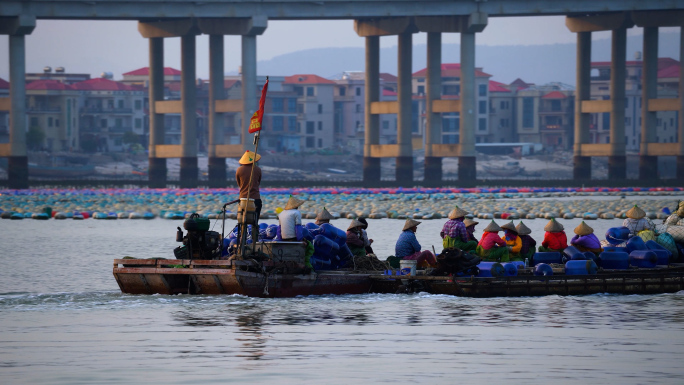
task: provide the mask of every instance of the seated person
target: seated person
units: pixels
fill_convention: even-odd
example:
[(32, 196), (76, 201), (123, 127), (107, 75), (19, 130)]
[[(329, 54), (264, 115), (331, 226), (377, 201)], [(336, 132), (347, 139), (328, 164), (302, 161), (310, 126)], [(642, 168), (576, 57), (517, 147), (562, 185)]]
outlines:
[(464, 225), (466, 226), (466, 230), (468, 234), (468, 241), (475, 241), (477, 244), (479, 241), (474, 235), (475, 230), (475, 226), (480, 223), (469, 218), (464, 219)]
[(452, 247), (460, 249), (464, 251), (474, 251), (477, 245), (477, 242), (469, 239), (468, 232), (464, 223), (464, 218), (467, 212), (457, 207), (448, 214), (449, 219), (444, 225), (440, 235), (443, 240), (443, 247), (446, 248)]
[(350, 250), (354, 256), (365, 256), (366, 252), (364, 244), (362, 229), (363, 225), (364, 224), (354, 218), (349, 226), (346, 233), (346, 243)]
[(281, 237), (283, 241), (301, 241), (303, 237), (301, 214), (298, 209), (305, 201), (297, 199), (290, 195), (289, 199), (283, 211), (278, 216), (281, 233)]
[(371, 245), (374, 241), (368, 237), (366, 230), (368, 228), (368, 224), (366, 219), (362, 217), (361, 217), (357, 220), (363, 224), (364, 225), (360, 228), (362, 229), (362, 234), (364, 242), (364, 246), (366, 251), (366, 254), (374, 254), (374, 252), (371, 246)]
[(535, 252), (536, 241), (530, 236), (531, 231), (522, 221), (515, 227), (521, 240), (522, 246), (521, 244), (520, 255), (522, 260), (527, 259), (531, 260)]
[(583, 221), (574, 229), (575, 235), (571, 241), (571, 245), (575, 247), (579, 250), (583, 252), (588, 251), (598, 255), (603, 251), (599, 240), (594, 233), (594, 230)]
[(324, 223), (329, 223), (331, 219), (335, 219), (334, 218), (328, 211), (324, 206), (323, 208), (317, 215), (315, 219), (315, 224), (319, 226)]
[(523, 259), (520, 254), (522, 246), (522, 240), (519, 236), (516, 228), (512, 220), (500, 227), (504, 230), (504, 234), (501, 238), (506, 242), (506, 244), (509, 248), (509, 256), (511, 261), (522, 261)]
[(627, 211), (626, 215), (627, 217), (623, 222), (623, 226), (628, 228), (630, 230), (630, 234), (633, 236), (644, 230), (655, 230), (655, 227), (651, 221), (646, 217), (646, 213), (636, 205), (634, 207)]
[(410, 219), (407, 219), (395, 246), (395, 253), (396, 257), (406, 260), (417, 260), (418, 267), (431, 266), (436, 266), (437, 264), (436, 258), (433, 253), (427, 250), (421, 251), (421, 247), (415, 235), (418, 225), (422, 222)]
[(503, 230), (502, 228), (492, 220), (490, 224), (485, 229), (482, 237), (476, 248), (477, 254), (481, 257), (483, 261), (494, 262), (509, 262), (509, 249), (506, 244), (506, 243), (502, 238), (498, 236), (498, 232)]
[(567, 237), (564, 231), (564, 226), (553, 218), (544, 226), (545, 234), (541, 246), (538, 247), (539, 252), (562, 252), (567, 246)]

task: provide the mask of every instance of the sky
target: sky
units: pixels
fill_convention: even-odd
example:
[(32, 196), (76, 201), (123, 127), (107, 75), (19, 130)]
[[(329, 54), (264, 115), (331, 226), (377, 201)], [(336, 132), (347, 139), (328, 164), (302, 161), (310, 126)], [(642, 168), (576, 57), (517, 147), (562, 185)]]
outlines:
[[(41, 72), (44, 66), (63, 67), (70, 73), (87, 73), (98, 77), (103, 72), (112, 72), (115, 79), (121, 79), (124, 72), (148, 66), (148, 43), (137, 31), (137, 21), (102, 21), (38, 20), (36, 29), (26, 37), (27, 54), (27, 72)], [(364, 47), (364, 39), (355, 34), (352, 20), (326, 20), (322, 21), (270, 21), (265, 33), (257, 39), (257, 60), (269, 60), (275, 56), (305, 49), (328, 47)], [(476, 34), (476, 44), (494, 46), (557, 44), (576, 42), (576, 36), (565, 27), (565, 18), (561, 16), (525, 17), (489, 18), (489, 23), (484, 32)], [(236, 72), (240, 64), (240, 37), (225, 36), (225, 73)], [(204, 79), (208, 78), (208, 36), (202, 35), (197, 37), (197, 76)], [(180, 38), (165, 39), (165, 66), (180, 68)], [(7, 54), (0, 54), (0, 78), (8, 79), (9, 69)], [(459, 43), (459, 33), (444, 33), (442, 39), (444, 43)], [(391, 37), (381, 37), (381, 47), (390, 47), (397, 45), (397, 38)], [(0, 36), (0, 53), (8, 53), (8, 36)], [(414, 44), (425, 44), (426, 33), (414, 34)], [(610, 32), (593, 33), (593, 39), (610, 38)], [(642, 34), (641, 28), (631, 28), (628, 35)], [(676, 30), (672, 28), (660, 28), (661, 31)], [(363, 63), (359, 63), (359, 68), (363, 68)]]

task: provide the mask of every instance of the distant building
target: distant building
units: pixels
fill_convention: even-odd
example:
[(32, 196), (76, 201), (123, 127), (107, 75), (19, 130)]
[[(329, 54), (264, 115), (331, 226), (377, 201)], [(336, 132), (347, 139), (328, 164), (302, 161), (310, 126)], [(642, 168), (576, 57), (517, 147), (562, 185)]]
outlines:
[(518, 141), (523, 142), (542, 143), (545, 148), (555, 148), (568, 149), (572, 147), (574, 128), (574, 87), (561, 83), (554, 82), (543, 85), (531, 85), (516, 92), (515, 116)]
[[(643, 61), (626, 61), (625, 139), (628, 151), (639, 151), (641, 136), (642, 117), (641, 113), (642, 99), (642, 75)], [(670, 58), (659, 58), (657, 79), (658, 85), (658, 98), (678, 98), (679, 69), (680, 63)], [(610, 100), (610, 92), (611, 62), (591, 62), (591, 97), (595, 100)], [(670, 143), (678, 141), (678, 113), (674, 111), (659, 111), (657, 115), (657, 141), (661, 143)], [(597, 113), (592, 115), (590, 129), (591, 143), (608, 143), (610, 139), (610, 113)]]
[(121, 151), (126, 148), (123, 138), (127, 132), (135, 134), (138, 138), (138, 144), (146, 146), (149, 133), (147, 117), (145, 110), (146, 90), (140, 85), (130, 85), (104, 78), (95, 78), (73, 84), (72, 89), (79, 91), (81, 101), (79, 111), (80, 115), (81, 139), (86, 146), (95, 146), (96, 151)]
[[(5, 143), (9, 142), (9, 111), (0, 111), (0, 143)], [(9, 97), (9, 82), (1, 78), (0, 79), (0, 97)]]
[(335, 145), (334, 136), (334, 102), (335, 82), (313, 74), (300, 74), (286, 77), (283, 83), (283, 87), (289, 90), (293, 90), (297, 98), (298, 133), (301, 137), (300, 141), (301, 151), (310, 151), (331, 148)]
[(35, 129), (42, 131), (44, 135), (43, 143), (32, 145), (38, 148), (50, 151), (78, 151), (80, 147), (78, 110), (80, 101), (80, 93), (70, 85), (56, 80), (37, 80), (26, 84), (27, 107), (26, 107), (28, 130)]
[[(476, 115), (475, 125), (476, 143), (486, 143), (493, 141), (493, 133), (489, 126), (489, 79), (492, 75), (483, 72), (481, 68), (475, 68)], [(415, 138), (422, 140), (425, 130), (425, 95), (427, 87), (426, 83), (427, 67), (414, 73), (412, 81), (412, 89), (414, 102), (412, 132)], [(446, 63), (441, 65), (441, 99), (460, 99), (461, 87), (461, 68), (459, 63)], [(455, 144), (460, 142), (459, 132), (460, 124), (460, 113), (443, 113), (442, 118), (442, 143)], [(414, 141), (414, 148), (418, 147)]]

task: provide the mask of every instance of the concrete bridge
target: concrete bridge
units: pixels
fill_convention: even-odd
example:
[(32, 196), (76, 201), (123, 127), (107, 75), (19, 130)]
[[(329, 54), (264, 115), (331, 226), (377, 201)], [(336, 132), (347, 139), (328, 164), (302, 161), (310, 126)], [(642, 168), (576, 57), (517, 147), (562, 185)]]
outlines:
[[(88, 0), (1, 0), (0, 5), (0, 34), (9, 35), (10, 97), (0, 99), (0, 110), (10, 111), (10, 143), (0, 145), (0, 156), (9, 157), (9, 184), (11, 188), (28, 188), (28, 162), (26, 144), (25, 78), (25, 35), (30, 34), (40, 19), (67, 19), (138, 20), (140, 34), (149, 40), (150, 96), (149, 184), (152, 188), (166, 185), (166, 158), (181, 158), (181, 187), (196, 187), (198, 180), (195, 110), (195, 41), (199, 34), (209, 35), (210, 68), (209, 167), (210, 186), (227, 185), (225, 158), (238, 157), (251, 145), (247, 132), (248, 119), (256, 108), (256, 39), (268, 27), (268, 20), (353, 19), (356, 32), (366, 40), (365, 140), (363, 170), (364, 182), (380, 181), (380, 158), (396, 157), (396, 181), (408, 185), (412, 184), (413, 166), (411, 136), (411, 68), (412, 34), (427, 32), (427, 49), (425, 168), (426, 182), (438, 185), (442, 179), (442, 157), (459, 157), (459, 180), (475, 180), (475, 132), (476, 120), (475, 63), (475, 36), (486, 28), (489, 17), (565, 15), (567, 27), (577, 35), (577, 67), (574, 158), (574, 178), (590, 179), (591, 156), (609, 156), (609, 179), (618, 180), (626, 178), (624, 121), (626, 30), (636, 25), (644, 28), (641, 141), (639, 174), (641, 179), (657, 178), (657, 156), (677, 156), (677, 177), (684, 180), (684, 82), (679, 81), (679, 99), (657, 99), (658, 28), (684, 26), (684, 0), (326, 0), (314, 1), (292, 0)], [(591, 32), (612, 30), (611, 100), (590, 100)], [(440, 100), (441, 33), (460, 33), (461, 71), (461, 100)], [(398, 36), (398, 101), (379, 102), (379, 36)], [(223, 87), (223, 40), (225, 35), (240, 35), (242, 40), (242, 101), (226, 100)], [(181, 101), (163, 101), (163, 38), (181, 36)], [(678, 143), (656, 143), (656, 115), (657, 111), (679, 111)], [(220, 113), (242, 112), (242, 143), (237, 146), (220, 143), (222, 130)], [(590, 113), (610, 113), (610, 144), (588, 144)], [(460, 144), (440, 144), (440, 113), (460, 112)], [(167, 113), (181, 113), (181, 145), (163, 145), (163, 115)], [(379, 114), (398, 114), (397, 144), (379, 145)], [(680, 62), (684, 63), (684, 31), (682, 27)], [(684, 68), (682, 64), (679, 78), (684, 80)]]

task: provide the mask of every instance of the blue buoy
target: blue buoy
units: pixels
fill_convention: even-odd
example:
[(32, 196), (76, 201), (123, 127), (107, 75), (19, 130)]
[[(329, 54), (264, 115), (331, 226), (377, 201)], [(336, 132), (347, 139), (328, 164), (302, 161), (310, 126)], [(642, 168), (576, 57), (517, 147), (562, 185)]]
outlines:
[(543, 263), (540, 263), (535, 266), (534, 273), (535, 276), (552, 276), (553, 274), (553, 270), (551, 266), (547, 264)]
[(558, 264), (562, 263), (562, 258), (560, 252), (538, 252), (534, 254), (532, 264), (535, 265), (540, 263), (549, 264)]
[(653, 251), (649, 250), (635, 250), (630, 253), (629, 257), (630, 261), (630, 265), (641, 268), (655, 268), (658, 260), (657, 255)]
[(625, 252), (617, 251), (605, 251), (600, 254), (600, 264), (603, 269), (629, 269), (629, 254)]
[(635, 237), (630, 238), (626, 245), (627, 252), (631, 254), (633, 251), (638, 250), (647, 250), (645, 243), (642, 238), (638, 236), (633, 236)]
[(505, 276), (517, 276), (518, 270), (517, 266), (513, 263), (504, 263), (503, 266), (505, 272)]
[(598, 267), (593, 260), (570, 260), (565, 265), (565, 275), (592, 275), (597, 273)]
[(505, 276), (505, 270), (502, 264), (497, 262), (481, 262), (478, 265), (480, 272), (478, 276), (481, 277), (501, 277)]

